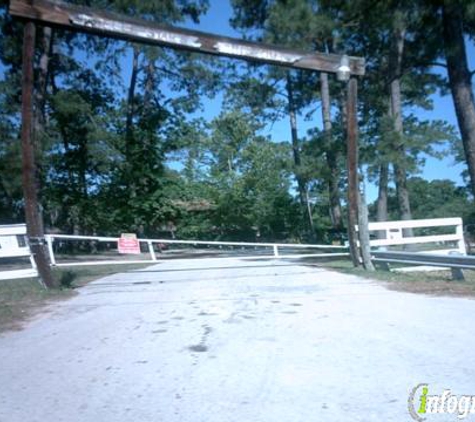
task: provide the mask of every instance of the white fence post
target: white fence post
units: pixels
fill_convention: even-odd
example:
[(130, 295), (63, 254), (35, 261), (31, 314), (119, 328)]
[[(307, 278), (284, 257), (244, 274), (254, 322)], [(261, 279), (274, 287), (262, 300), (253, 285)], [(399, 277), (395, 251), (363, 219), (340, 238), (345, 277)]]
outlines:
[(462, 220), (459, 222), (461, 223), (456, 226), (456, 233), (459, 237), (458, 244), (459, 252), (463, 255), (467, 255), (467, 254), (463, 229), (463, 224)]
[(149, 252), (151, 256), (152, 261), (157, 261), (156, 255), (154, 249), (152, 241), (148, 241), (147, 244), (148, 244)]
[(279, 257), (278, 246), (279, 245), (273, 245), (274, 256), (277, 257)]
[(54, 257), (53, 243), (54, 239), (49, 235), (45, 235), (46, 240), (50, 259), (50, 262), (52, 266), (55, 266), (56, 264), (55, 255)]

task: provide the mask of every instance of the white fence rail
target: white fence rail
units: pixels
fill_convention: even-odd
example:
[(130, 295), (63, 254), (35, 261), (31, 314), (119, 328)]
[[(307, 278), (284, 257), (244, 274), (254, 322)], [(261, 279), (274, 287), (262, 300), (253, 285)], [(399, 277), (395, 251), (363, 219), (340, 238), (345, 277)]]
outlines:
[[(347, 246), (302, 244), (270, 243), (234, 242), (191, 240), (151, 239), (137, 239), (141, 244), (145, 244), (148, 252), (148, 258), (137, 260), (126, 259), (120, 260), (83, 261), (79, 262), (59, 262), (55, 250), (54, 243), (62, 240), (69, 241), (67, 240), (102, 242), (117, 244), (120, 238), (116, 237), (81, 236), (58, 234), (49, 234), (45, 236), (49, 251), (51, 264), (54, 266), (70, 266), (93, 265), (117, 264), (155, 263), (161, 259), (157, 257), (156, 249), (160, 250), (163, 245), (170, 245), (218, 247), (254, 248), (254, 253), (253, 255), (245, 256), (241, 255), (233, 257), (226, 256), (227, 259), (275, 259), (348, 256), (349, 252)], [(288, 253), (288, 249), (303, 250), (313, 249), (321, 251), (320, 253)], [(265, 253), (261, 254), (255, 253), (259, 249)], [(335, 250), (339, 252), (323, 252)]]
[[(463, 232), (463, 222), (461, 218), (439, 218), (435, 219), (407, 220), (381, 222), (375, 222), (369, 223), (368, 228), (370, 232), (381, 231), (385, 232), (385, 239), (374, 239), (370, 240), (370, 247), (394, 246), (422, 244), (443, 244), (449, 242), (456, 244), (456, 247), (435, 250), (431, 251), (441, 254), (445, 254), (455, 251), (466, 256), (466, 250)], [(432, 234), (410, 237), (404, 237), (404, 229), (422, 229), (439, 228), (441, 227), (452, 227), (453, 233), (447, 234)]]

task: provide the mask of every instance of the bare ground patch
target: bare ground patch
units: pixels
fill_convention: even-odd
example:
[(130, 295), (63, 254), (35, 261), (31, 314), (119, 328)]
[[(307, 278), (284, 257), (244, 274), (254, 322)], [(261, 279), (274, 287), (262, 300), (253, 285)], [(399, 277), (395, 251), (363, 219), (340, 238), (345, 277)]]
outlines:
[(441, 278), (434, 277), (434, 280), (428, 281), (424, 280), (414, 281), (401, 281), (383, 282), (382, 284), (389, 289), (392, 290), (431, 295), (440, 296), (469, 297), (475, 298), (475, 284), (472, 282), (448, 281), (443, 280), (444, 276)]

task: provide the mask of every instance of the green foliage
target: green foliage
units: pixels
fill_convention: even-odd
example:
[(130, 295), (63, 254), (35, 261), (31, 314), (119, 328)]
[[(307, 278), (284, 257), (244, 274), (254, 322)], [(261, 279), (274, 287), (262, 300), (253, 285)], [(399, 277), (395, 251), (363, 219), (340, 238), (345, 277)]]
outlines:
[(183, 173), (186, 178), (181, 190), (183, 197), (181, 204), (182, 211), (178, 221), (178, 232), (182, 235), (193, 235), (203, 238), (247, 239), (248, 240), (285, 238), (295, 231), (295, 222), (298, 209), (290, 193), (290, 175), (289, 171), (290, 149), (288, 144), (276, 144), (261, 136), (256, 135), (259, 125), (247, 114), (235, 110), (227, 113), (223, 113), (211, 122), (209, 136), (195, 138), (185, 157), (185, 166)]
[(270, 0), (230, 0), (235, 13), (234, 17), (230, 21), (234, 28), (252, 28), (256, 27), (258, 28), (263, 26), (268, 16), (268, 8), (272, 1)]
[[(418, 219), (439, 218), (462, 217), (466, 224), (472, 224), (475, 220), (475, 214), (473, 211), (473, 205), (468, 196), (467, 188), (458, 186), (451, 180), (444, 179), (428, 181), (419, 177), (413, 177), (408, 179), (407, 184), (410, 196), (413, 218)], [(389, 193), (388, 208), (390, 219), (398, 219), (396, 193), (394, 189), (390, 189)], [(369, 207), (371, 215), (370, 219), (375, 219), (375, 204)]]
[(467, 222), (472, 219), (473, 214), (473, 207), (467, 196), (467, 191), (465, 188), (456, 186), (455, 183), (449, 180), (439, 180), (427, 181), (421, 178), (416, 177), (408, 180), (408, 184), (413, 212), (415, 218), (432, 218), (455, 217), (461, 217)]

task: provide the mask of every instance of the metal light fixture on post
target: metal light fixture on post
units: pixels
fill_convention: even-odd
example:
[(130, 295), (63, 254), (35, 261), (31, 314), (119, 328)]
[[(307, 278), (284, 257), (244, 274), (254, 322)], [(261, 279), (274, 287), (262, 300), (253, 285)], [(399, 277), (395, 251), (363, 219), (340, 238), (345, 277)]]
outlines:
[(351, 71), (349, 64), (349, 58), (346, 54), (341, 57), (340, 64), (337, 70), (337, 80), (340, 81), (345, 82), (349, 80), (350, 79)]

